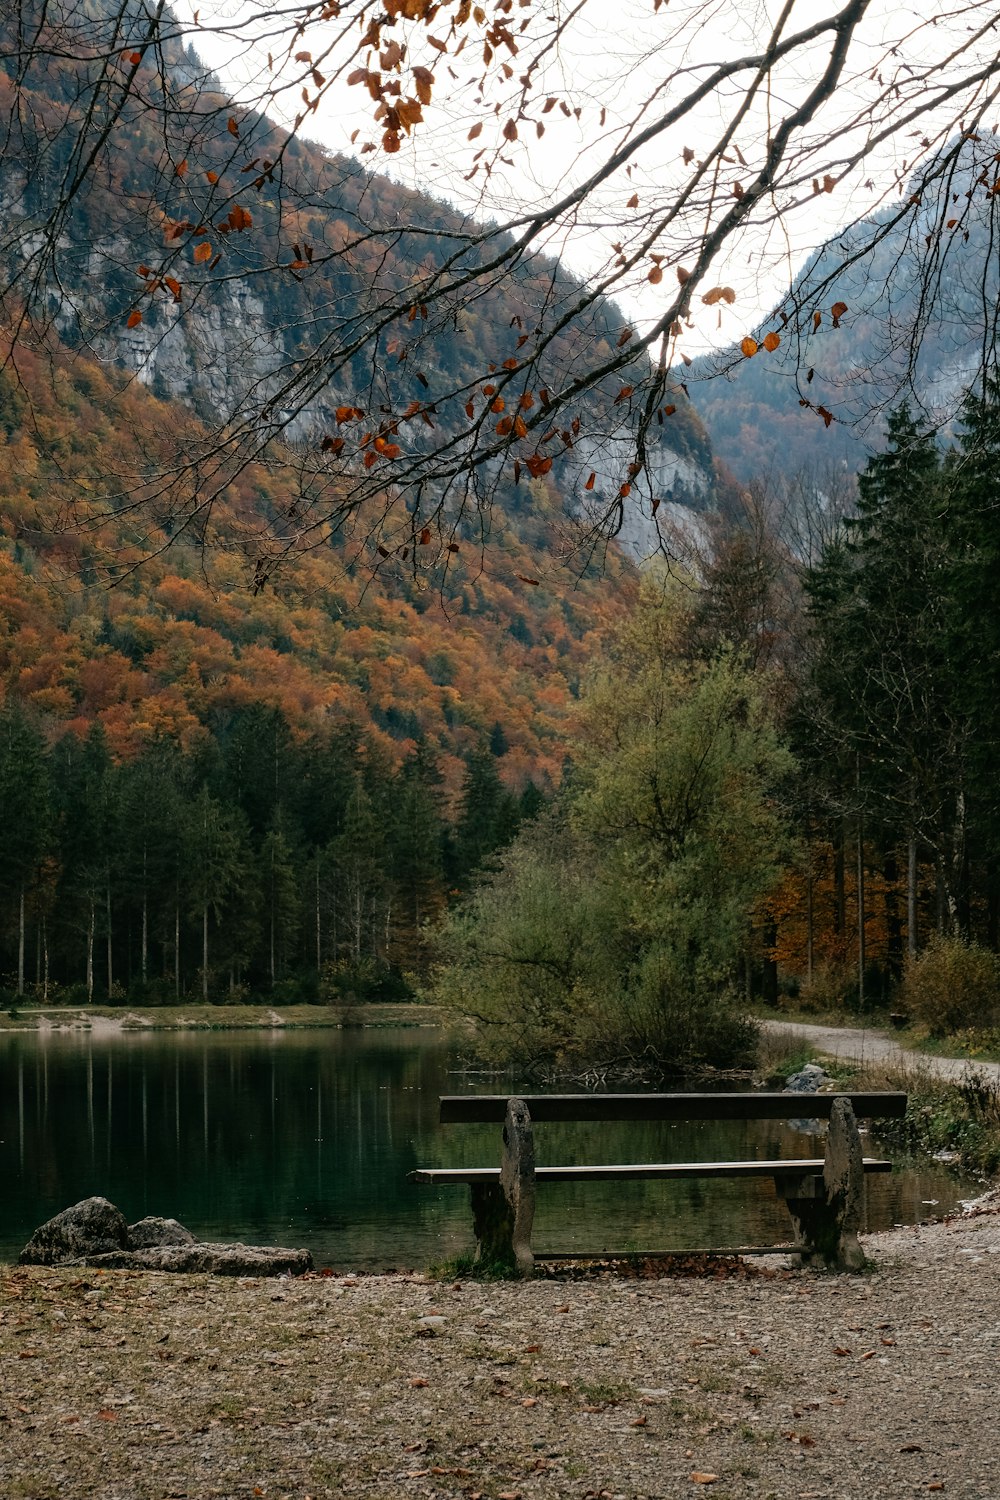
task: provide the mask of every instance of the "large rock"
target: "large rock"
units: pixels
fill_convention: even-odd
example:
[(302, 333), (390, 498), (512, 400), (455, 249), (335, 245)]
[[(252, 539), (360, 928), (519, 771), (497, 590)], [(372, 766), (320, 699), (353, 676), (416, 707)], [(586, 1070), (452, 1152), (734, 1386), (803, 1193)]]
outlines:
[(311, 1253), (304, 1249), (202, 1242), (188, 1244), (168, 1244), (130, 1251), (119, 1251), (87, 1256), (85, 1264), (94, 1268), (168, 1271), (178, 1273), (204, 1273), (228, 1276), (262, 1276), (295, 1275), (314, 1269)]
[(189, 1246), (196, 1243), (194, 1235), (184, 1226), (174, 1219), (155, 1216), (147, 1216), (128, 1227), (128, 1249), (135, 1251), (164, 1246)]
[(811, 1093), (817, 1092), (822, 1084), (828, 1081), (829, 1076), (824, 1068), (814, 1063), (807, 1063), (797, 1072), (789, 1076), (786, 1081), (784, 1092)]
[(306, 1249), (200, 1242), (176, 1219), (148, 1216), (129, 1227), (120, 1211), (105, 1198), (93, 1197), (63, 1211), (36, 1230), (18, 1258), (21, 1264), (70, 1265), (109, 1269), (156, 1270), (238, 1276), (268, 1276), (303, 1273), (313, 1268), (312, 1256)]
[(84, 1200), (58, 1214), (37, 1229), (26, 1244), (19, 1257), (20, 1264), (55, 1265), (77, 1262), (92, 1255), (127, 1250), (129, 1243), (129, 1231), (124, 1215), (104, 1197), (95, 1196)]

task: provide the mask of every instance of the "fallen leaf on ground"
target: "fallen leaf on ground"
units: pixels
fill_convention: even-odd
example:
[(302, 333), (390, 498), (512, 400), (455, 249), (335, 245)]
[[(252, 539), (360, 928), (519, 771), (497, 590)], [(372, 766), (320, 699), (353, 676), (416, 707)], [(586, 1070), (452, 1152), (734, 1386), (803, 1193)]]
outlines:
[(698, 1484), (706, 1485), (716, 1483), (719, 1477), (718, 1474), (695, 1471), (690, 1476), (691, 1482)]

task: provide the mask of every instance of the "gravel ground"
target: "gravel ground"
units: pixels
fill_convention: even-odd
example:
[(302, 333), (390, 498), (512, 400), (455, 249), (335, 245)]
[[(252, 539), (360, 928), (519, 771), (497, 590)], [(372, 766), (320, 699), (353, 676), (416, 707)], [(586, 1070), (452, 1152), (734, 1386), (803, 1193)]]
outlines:
[(38, 1268), (0, 1268), (0, 1497), (4, 1500), (177, 1500), (432, 1496), (490, 1500), (711, 1495), (713, 1499), (864, 1500), (936, 1492), (979, 1500), (1000, 1495), (994, 1447), (1000, 1403), (1000, 1213), (990, 1204), (959, 1220), (872, 1237), (866, 1243), (874, 1269), (857, 1277), (726, 1265), (715, 1275), (652, 1278), (596, 1275), (518, 1283), (434, 1283), (422, 1276), (314, 1276), (276, 1281)]

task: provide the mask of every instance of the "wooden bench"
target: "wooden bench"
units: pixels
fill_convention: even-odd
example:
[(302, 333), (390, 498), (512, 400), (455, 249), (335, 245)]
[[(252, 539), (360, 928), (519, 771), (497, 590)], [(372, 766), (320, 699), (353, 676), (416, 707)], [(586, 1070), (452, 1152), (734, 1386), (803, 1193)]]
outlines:
[[(865, 1262), (857, 1237), (862, 1222), (865, 1174), (891, 1172), (891, 1162), (863, 1156), (856, 1118), (901, 1118), (906, 1109), (906, 1093), (819, 1093), (546, 1094), (516, 1098), (500, 1095), (441, 1096), (441, 1123), (503, 1122), (501, 1161), (498, 1166), (419, 1169), (408, 1174), (413, 1181), (438, 1184), (469, 1184), (479, 1260), (532, 1274), (534, 1266), (531, 1236), (537, 1183), (641, 1180), (770, 1178), (791, 1214), (796, 1252), (803, 1259), (842, 1269), (859, 1269)], [(614, 1165), (539, 1165), (535, 1163), (533, 1122), (787, 1120), (805, 1117), (829, 1120), (825, 1157), (806, 1159), (626, 1163)]]

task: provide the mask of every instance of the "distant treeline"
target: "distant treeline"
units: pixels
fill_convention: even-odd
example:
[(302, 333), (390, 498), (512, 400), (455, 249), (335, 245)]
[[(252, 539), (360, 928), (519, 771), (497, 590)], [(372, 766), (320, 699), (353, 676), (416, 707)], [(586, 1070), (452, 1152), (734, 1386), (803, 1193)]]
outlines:
[(260, 993), (286, 1002), (401, 996), (408, 992), (407, 976), (422, 966), (422, 927), (492, 851), (507, 842), (544, 799), (531, 784), (519, 798), (504, 790), (497, 766), (507, 744), (501, 726), (466, 758), (465, 782), (449, 819), (433, 752), (419, 743), (397, 769), (353, 726), (295, 739), (281, 711), (257, 704), (235, 712), (191, 754), (163, 738), (132, 759), (115, 761), (99, 722), (82, 739), (71, 732), (49, 746), (39, 726), (15, 703), (0, 711), (0, 982), (8, 995), (166, 1003), (184, 995), (219, 1001)]

